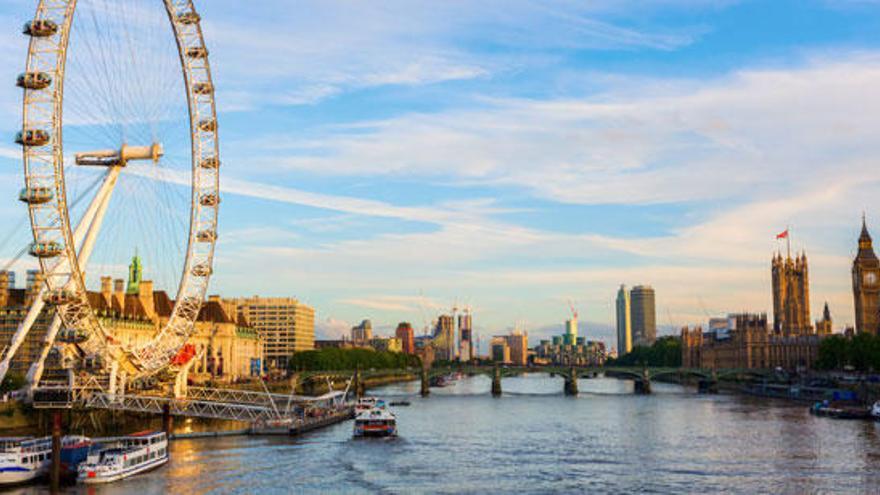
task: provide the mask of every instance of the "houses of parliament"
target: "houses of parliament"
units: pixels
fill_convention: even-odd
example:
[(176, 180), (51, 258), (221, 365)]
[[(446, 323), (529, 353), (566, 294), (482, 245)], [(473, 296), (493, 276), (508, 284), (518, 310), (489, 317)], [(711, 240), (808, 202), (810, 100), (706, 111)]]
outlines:
[[(771, 262), (773, 309), (773, 319), (770, 323), (766, 314), (733, 314), (724, 319), (713, 319), (707, 332), (702, 327), (686, 328), (681, 329), (682, 354), (682, 366), (687, 367), (716, 369), (727, 368), (747, 369), (764, 368), (806, 369), (812, 367), (817, 358), (820, 340), (832, 334), (832, 320), (829, 306), (825, 304), (822, 319), (811, 323), (808, 258), (804, 252), (792, 256), (790, 252), (783, 256), (780, 252), (774, 255)], [(855, 313), (855, 328), (847, 329), (847, 333), (862, 332), (880, 334), (880, 262), (873, 248), (872, 240), (864, 218), (858, 244), (858, 252), (852, 265), (852, 279)]]

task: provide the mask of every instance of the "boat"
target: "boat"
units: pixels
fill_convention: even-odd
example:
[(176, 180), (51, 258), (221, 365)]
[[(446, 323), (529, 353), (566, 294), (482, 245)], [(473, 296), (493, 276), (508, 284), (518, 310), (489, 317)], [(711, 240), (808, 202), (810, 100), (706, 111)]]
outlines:
[(871, 416), (876, 420), (880, 421), (880, 401), (878, 401), (873, 404), (871, 411)]
[(86, 437), (76, 436), (70, 436), (66, 442), (62, 441), (61, 460), (61, 478), (74, 483), (78, 475), (78, 468), (86, 459), (88, 454), (95, 444), (92, 440)]
[(409, 406), (412, 404), (408, 401), (393, 401), (395, 402), (390, 402), (389, 406)]
[(374, 397), (363, 397), (359, 398), (355, 405), (355, 414), (356, 416), (364, 412), (366, 412), (378, 407), (383, 403), (378, 399)]
[(361, 413), (355, 418), (353, 437), (361, 437), (389, 437), (397, 435), (396, 416), (385, 408), (375, 408)]
[(870, 419), (872, 412), (864, 407), (857, 407), (844, 405), (827, 401), (822, 401), (814, 404), (809, 410), (813, 415), (838, 419)]
[(108, 483), (120, 480), (158, 467), (167, 463), (169, 459), (167, 438), (164, 432), (147, 432), (136, 433), (128, 436), (103, 439), (90, 451), (86, 460), (78, 468), (78, 482), (90, 484)]
[[(50, 470), (52, 458), (52, 437), (35, 438), (31, 437), (8, 437), (0, 439), (0, 486), (25, 483), (47, 474)], [(62, 468), (66, 455), (73, 459), (92, 444), (87, 437), (79, 436), (64, 436), (61, 443), (62, 451)]]

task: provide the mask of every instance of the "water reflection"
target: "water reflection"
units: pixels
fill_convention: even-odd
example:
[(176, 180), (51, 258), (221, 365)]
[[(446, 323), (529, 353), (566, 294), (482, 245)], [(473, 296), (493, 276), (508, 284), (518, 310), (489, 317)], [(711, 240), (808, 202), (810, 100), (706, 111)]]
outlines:
[[(298, 439), (241, 437), (179, 441), (172, 444), (172, 463), (157, 471), (96, 490), (72, 488), (71, 493), (240, 493), (335, 492), (358, 493), (482, 493), (486, 492), (569, 493), (575, 492), (746, 493), (875, 492), (880, 479), (880, 425), (811, 417), (804, 405), (750, 397), (697, 395), (691, 388), (655, 383), (653, 396), (634, 396), (631, 382), (603, 378), (579, 380), (580, 397), (564, 397), (562, 379), (537, 374), (503, 378), (503, 397), (490, 397), (491, 380), (483, 376), (467, 377), (446, 388), (432, 390), (430, 398), (418, 397), (419, 383), (395, 384), (376, 393), (387, 399), (406, 397), (413, 405), (398, 408), (400, 439), (353, 441), (349, 422)], [(39, 493), (39, 488), (25, 488), (17, 493)]]

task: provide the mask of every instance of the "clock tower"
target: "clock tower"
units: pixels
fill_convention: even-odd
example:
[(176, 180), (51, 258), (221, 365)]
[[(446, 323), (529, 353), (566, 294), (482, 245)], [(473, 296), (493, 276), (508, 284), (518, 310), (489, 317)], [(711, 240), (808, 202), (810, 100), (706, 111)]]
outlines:
[(868, 332), (876, 335), (880, 333), (880, 262), (873, 249), (871, 236), (868, 232), (865, 220), (863, 216), (863, 226), (858, 245), (859, 245), (858, 253), (854, 261), (852, 270), (856, 328), (857, 332)]

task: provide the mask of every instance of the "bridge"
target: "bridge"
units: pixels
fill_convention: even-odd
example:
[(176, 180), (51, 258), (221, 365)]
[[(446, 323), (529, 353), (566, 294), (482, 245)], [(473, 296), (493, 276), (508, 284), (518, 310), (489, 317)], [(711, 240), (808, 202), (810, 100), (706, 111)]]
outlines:
[(502, 395), (502, 381), (504, 377), (516, 376), (528, 373), (547, 373), (560, 376), (564, 381), (563, 390), (566, 395), (578, 395), (578, 378), (591, 378), (603, 374), (609, 377), (634, 380), (634, 389), (636, 394), (651, 394), (651, 383), (655, 380), (674, 377), (681, 381), (687, 378), (697, 379), (700, 392), (711, 393), (717, 392), (719, 382), (725, 380), (756, 379), (770, 378), (776, 373), (771, 369), (723, 369), (719, 370), (695, 368), (652, 367), (594, 367), (534, 366), (530, 367), (512, 366), (462, 366), (460, 367), (444, 367), (421, 370), (421, 396), (430, 395), (430, 384), (432, 379), (455, 372), (471, 375), (485, 375), (492, 378), (492, 396)]

